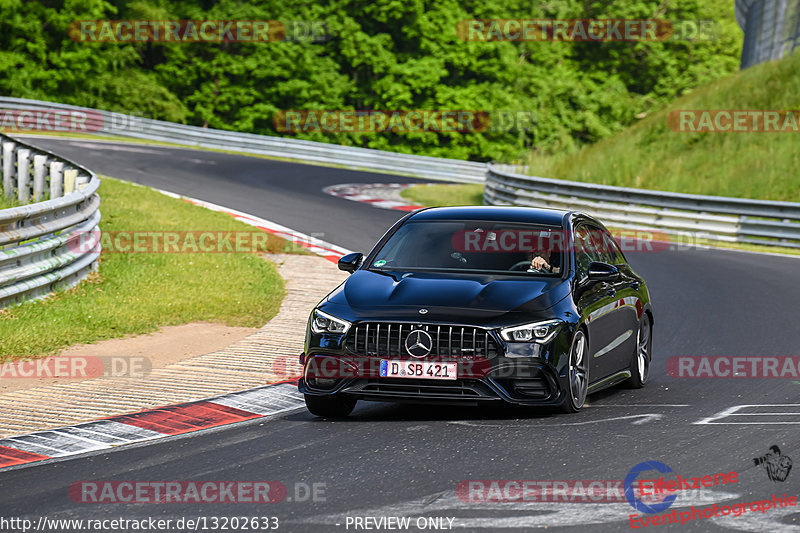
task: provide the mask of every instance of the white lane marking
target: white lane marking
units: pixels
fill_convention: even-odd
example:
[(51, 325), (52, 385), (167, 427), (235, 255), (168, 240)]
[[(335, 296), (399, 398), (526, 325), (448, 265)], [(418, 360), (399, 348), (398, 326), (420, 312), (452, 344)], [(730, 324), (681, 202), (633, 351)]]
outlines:
[(35, 435), (26, 435), (22, 437), (13, 437), (0, 440), (0, 446), (51, 457), (58, 457), (67, 455), (71, 455), (72, 452), (60, 450), (54, 448), (30, 438)]
[(96, 431), (87, 430), (87, 429), (75, 426), (76, 427), (68, 427), (59, 429), (58, 431), (64, 432), (96, 442), (107, 444), (112, 446), (116, 444), (120, 444), (130, 442), (130, 440), (125, 438)]
[(100, 420), (81, 424), (73, 427), (82, 431), (91, 432), (98, 435), (98, 440), (104, 438), (110, 438), (120, 440), (120, 444), (124, 444), (148, 440), (162, 437), (164, 435), (155, 431), (123, 423), (110, 420)]
[(294, 409), (304, 406), (304, 398), (297, 390), (296, 385), (288, 384), (279, 384), (281, 385), (269, 386), (238, 393), (234, 393), (215, 398), (210, 401), (214, 403), (262, 415), (267, 416)]
[[(796, 411), (788, 411), (752, 412), (741, 412), (742, 410), (751, 408), (770, 407), (800, 408), (800, 404), (744, 404), (742, 405), (735, 405), (725, 409), (709, 417), (703, 418), (692, 423), (694, 425), (793, 425), (800, 424), (800, 412)], [(799, 419), (792, 421), (761, 421), (751, 422), (739, 421), (732, 418), (740, 416), (759, 416), (774, 417), (779, 416), (796, 417)], [(730, 419), (727, 421), (721, 421), (726, 419)]]
[[(27, 435), (11, 437), (0, 440), (0, 446), (52, 457), (64, 457), (94, 451), (105, 450), (120, 446), (163, 438), (169, 436), (158, 432), (111, 420), (100, 420), (69, 427), (32, 433)], [(304, 406), (303, 396), (298, 393), (296, 385), (288, 384), (270, 385), (258, 389), (207, 399), (208, 402), (235, 408), (262, 416), (268, 416), (296, 410)]]
[(632, 423), (634, 425), (639, 425), (655, 420), (660, 420), (664, 416), (660, 414), (650, 414), (648, 415), (639, 415), (643, 417), (643, 418)]
[(137, 146), (125, 145), (114, 145), (108, 144), (102, 145), (89, 142), (69, 142), (72, 146), (94, 150), (114, 151), (156, 155), (163, 155), (163, 151), (146, 148), (141, 148)]
[(329, 186), (321, 190), (327, 194), (340, 198), (367, 204), (378, 208), (407, 211), (420, 209), (424, 207), (411, 204), (399, 195), (400, 191), (417, 184), (385, 183), (363, 183), (359, 184), (341, 184)]
[[(641, 419), (631, 423), (638, 425), (663, 418), (664, 415), (657, 413), (642, 414), (614, 417), (588, 421), (553, 424), (538, 424), (524, 423), (525, 426), (533, 428), (544, 427), (554, 427), (577, 426), (601, 423), (619, 420)], [(452, 421), (448, 424), (452, 424), (476, 427), (495, 427), (499, 428), (512, 427), (516, 424), (485, 424), (468, 421)], [(532, 418), (530, 422), (535, 421)]]
[(621, 404), (617, 405), (605, 404), (586, 404), (591, 406), (592, 409), (602, 407), (602, 408), (619, 407), (690, 407), (692, 404)]
[(352, 252), (347, 249), (317, 238), (291, 229), (287, 227), (265, 219), (246, 213), (208, 202), (159, 189), (154, 190), (173, 198), (182, 199), (194, 204), (211, 210), (228, 214), (242, 222), (274, 234), (306, 249), (313, 253), (329, 258), (333, 257), (337, 258)]
[(91, 439), (81, 435), (57, 429), (55, 430), (37, 433), (40, 438), (50, 440), (57, 449), (72, 450), (79, 452), (99, 449), (108, 448), (108, 444), (95, 439)]
[[(342, 525), (348, 516), (443, 516), (456, 517), (455, 527), (496, 529), (503, 528), (540, 528), (571, 527), (628, 520), (629, 515), (636, 513), (627, 502), (598, 503), (544, 502), (465, 502), (452, 493), (438, 493), (422, 498), (374, 508), (352, 510), (342, 513), (315, 516), (295, 522), (301, 523)], [(716, 491), (686, 491), (680, 494), (670, 509), (691, 506), (704, 506), (739, 497), (738, 494)], [(478, 511), (485, 511), (485, 516), (457, 517), (459, 510), (473, 516)]]
[(165, 437), (161, 433), (117, 422), (106, 420), (102, 420), (63, 428), (37, 432), (21, 436), (10, 437), (0, 440), (0, 445), (52, 457), (62, 457), (111, 448), (116, 446)]

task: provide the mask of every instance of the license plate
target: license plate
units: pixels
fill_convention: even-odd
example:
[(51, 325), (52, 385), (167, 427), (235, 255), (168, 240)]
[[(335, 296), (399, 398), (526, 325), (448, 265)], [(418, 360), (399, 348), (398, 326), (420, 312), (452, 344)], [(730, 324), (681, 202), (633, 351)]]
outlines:
[(457, 380), (457, 363), (426, 362), (395, 360), (381, 360), (380, 371), (380, 377), (403, 378), (424, 379)]

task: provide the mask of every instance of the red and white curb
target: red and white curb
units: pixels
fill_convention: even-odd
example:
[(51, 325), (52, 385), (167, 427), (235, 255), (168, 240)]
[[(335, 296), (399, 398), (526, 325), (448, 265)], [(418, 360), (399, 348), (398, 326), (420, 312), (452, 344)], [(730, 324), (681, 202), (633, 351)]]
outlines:
[[(304, 407), (304, 397), (298, 390), (296, 378), (248, 390), (197, 401), (157, 408), (134, 413), (116, 416), (66, 427), (0, 439), (0, 470), (38, 462), (116, 448), (120, 446), (148, 441), (275, 415)], [(163, 194), (215, 211), (225, 213), (247, 224), (285, 239), (333, 262), (351, 251), (258, 217), (208, 202), (156, 189)]]
[(67, 427), (0, 439), (0, 469), (91, 452), (106, 450), (125, 445), (158, 439), (275, 415), (304, 407), (303, 395), (298, 391), (296, 381), (285, 381), (246, 391), (228, 394), (208, 399), (169, 406), (124, 415), (120, 415)]
[(171, 197), (183, 200), (189, 203), (215, 211), (225, 213), (240, 221), (269, 233), (273, 234), (302, 247), (310, 252), (321, 256), (335, 263), (344, 255), (351, 252), (346, 249), (312, 236), (298, 232), (282, 225), (245, 213), (205, 201), (184, 196), (167, 191), (156, 189), (161, 193)]
[(400, 192), (407, 188), (417, 184), (385, 183), (374, 183), (372, 184), (343, 184), (330, 186), (323, 189), (324, 192), (333, 196), (353, 201), (365, 203), (378, 208), (406, 211), (415, 211), (424, 207), (410, 204), (401, 197)]

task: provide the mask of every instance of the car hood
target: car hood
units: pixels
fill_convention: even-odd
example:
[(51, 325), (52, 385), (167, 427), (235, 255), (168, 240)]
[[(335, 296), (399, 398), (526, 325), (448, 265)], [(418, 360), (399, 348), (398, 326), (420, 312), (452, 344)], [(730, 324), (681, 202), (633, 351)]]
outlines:
[(566, 296), (569, 291), (569, 283), (559, 278), (549, 278), (516, 276), (464, 275), (466, 274), (382, 272), (358, 270), (337, 290), (329, 296), (328, 301), (335, 305), (345, 305), (349, 307), (355, 319), (397, 318), (413, 316), (420, 318), (419, 309), (428, 309), (425, 320), (482, 319), (497, 318), (509, 313), (533, 313), (550, 308)]

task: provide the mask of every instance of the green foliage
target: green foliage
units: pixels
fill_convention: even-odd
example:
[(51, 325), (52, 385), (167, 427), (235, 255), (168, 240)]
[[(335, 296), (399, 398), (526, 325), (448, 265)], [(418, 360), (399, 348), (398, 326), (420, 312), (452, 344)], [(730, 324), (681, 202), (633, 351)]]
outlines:
[(446, 184), (429, 184), (413, 186), (401, 191), (401, 196), (415, 205), (430, 206), (450, 206), (473, 205), (483, 205), (483, 198), (484, 188), (483, 184), (460, 184), (456, 185)]
[(668, 127), (667, 118), (671, 111), (686, 110), (797, 110), (800, 91), (800, 53), (794, 53), (780, 61), (761, 64), (701, 87), (622, 132), (569, 156), (544, 156), (533, 153), (529, 162), (531, 174), (536, 175), (612, 185), (690, 193), (800, 202), (800, 147), (797, 131), (771, 132), (688, 132), (674, 131)]
[[(604, 1), (550, 0), (541, 4), (518, 0), (324, 0), (314, 3), (273, 0), (173, 0), (106, 0), (26, 1), (0, 1), (0, 94), (76, 104), (203, 126), (274, 135), (273, 116), (277, 110), (331, 109), (524, 111), (536, 116), (533, 125), (474, 133), (409, 132), (405, 133), (297, 133), (295, 137), (319, 141), (473, 160), (514, 160), (531, 148), (540, 153), (569, 153), (612, 134), (695, 87), (737, 70), (741, 36), (730, 0), (620, 0)], [(719, 22), (720, 35), (714, 40), (598, 43), (536, 42), (479, 42), (462, 40), (455, 30), (460, 21), (479, 18), (612, 18), (713, 19)], [(71, 41), (67, 31), (70, 22), (83, 19), (227, 19), (301, 21), (323, 21), (331, 38), (324, 42), (294, 41), (259, 43), (88, 43)]]

